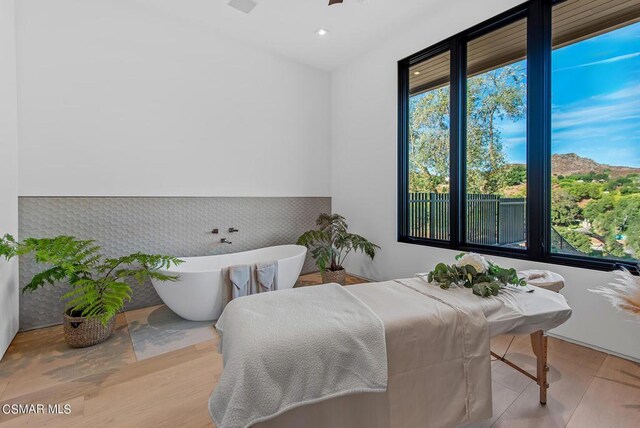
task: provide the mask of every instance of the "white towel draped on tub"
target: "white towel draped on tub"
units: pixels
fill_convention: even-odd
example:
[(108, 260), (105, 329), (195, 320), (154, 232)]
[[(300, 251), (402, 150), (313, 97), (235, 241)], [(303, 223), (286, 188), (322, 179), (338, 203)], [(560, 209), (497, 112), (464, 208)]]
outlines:
[(251, 294), (252, 287), (254, 286), (252, 278), (254, 277), (252, 267), (248, 265), (239, 265), (225, 268), (222, 270), (223, 298), (223, 308), (232, 300), (241, 297), (246, 296)]
[(337, 283), (318, 286), (284, 290), (273, 293), (263, 293), (231, 301), (223, 312), (216, 326), (221, 335), (224, 370), (209, 403), (210, 412), (217, 428), (247, 427), (296, 407), (348, 394), (367, 392), (384, 392), (387, 386), (387, 362), (384, 326), (379, 317), (362, 301)]
[(249, 265), (237, 265), (224, 268), (222, 273), (223, 277), (223, 308), (232, 300), (241, 297), (259, 293), (277, 290), (278, 261), (273, 261)]
[(251, 294), (251, 267), (248, 265), (229, 266), (229, 278), (231, 282), (232, 286), (231, 295), (233, 299)]
[(258, 288), (255, 292), (275, 291), (277, 288), (277, 261), (271, 261), (273, 262), (259, 263), (256, 266), (256, 276)]

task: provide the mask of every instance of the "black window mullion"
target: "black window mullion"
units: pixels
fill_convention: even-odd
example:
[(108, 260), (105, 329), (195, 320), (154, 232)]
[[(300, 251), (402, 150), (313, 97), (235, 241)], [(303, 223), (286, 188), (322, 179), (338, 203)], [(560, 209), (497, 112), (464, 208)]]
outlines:
[(409, 63), (401, 60), (398, 64), (398, 143), (398, 193), (397, 197), (398, 207), (398, 217), (397, 221), (398, 225), (398, 241), (409, 236), (409, 215), (408, 211), (409, 205), (409, 159), (408, 155), (409, 127)]
[(450, 120), (450, 180), (449, 184), (450, 192), (450, 235), (452, 246), (457, 247), (465, 242), (466, 230), (466, 119), (466, 41), (463, 37), (459, 36), (452, 39), (451, 45)]
[(528, 252), (532, 260), (543, 260), (549, 256), (551, 244), (549, 221), (550, 217), (550, 196), (551, 192), (550, 181), (551, 143), (551, 0), (533, 0), (528, 9), (527, 36), (527, 197), (527, 232)]

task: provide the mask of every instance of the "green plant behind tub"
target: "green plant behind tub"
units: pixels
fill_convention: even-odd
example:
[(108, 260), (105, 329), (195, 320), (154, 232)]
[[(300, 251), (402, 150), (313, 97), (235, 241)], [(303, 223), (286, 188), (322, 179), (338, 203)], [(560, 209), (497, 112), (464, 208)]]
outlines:
[(46, 265), (45, 269), (34, 276), (21, 292), (34, 291), (48, 284), (53, 285), (66, 279), (71, 289), (60, 298), (66, 302), (66, 312), (73, 316), (99, 319), (104, 325), (124, 307), (125, 302), (131, 300), (133, 290), (125, 280), (129, 278), (135, 279), (138, 284), (143, 284), (147, 278), (151, 278), (161, 281), (176, 281), (179, 277), (161, 273), (158, 269), (167, 269), (183, 262), (171, 256), (136, 253), (116, 258), (109, 258), (103, 255), (100, 247), (91, 240), (79, 240), (71, 236), (60, 236), (53, 238), (29, 238), (19, 243), (5, 236), (0, 247), (0, 254), (11, 253), (5, 248), (13, 248), (13, 255), (21, 255), (32, 254), (37, 264)]
[(338, 271), (343, 269), (343, 264), (347, 256), (353, 251), (358, 252), (362, 252), (368, 256), (373, 260), (379, 246), (370, 242), (362, 236), (348, 232), (348, 226), (344, 217), (337, 214), (321, 214), (315, 223), (319, 226), (317, 230), (311, 230), (306, 232), (298, 238), (297, 244), (302, 245), (310, 249), (311, 254), (321, 272), (328, 270), (333, 271)]

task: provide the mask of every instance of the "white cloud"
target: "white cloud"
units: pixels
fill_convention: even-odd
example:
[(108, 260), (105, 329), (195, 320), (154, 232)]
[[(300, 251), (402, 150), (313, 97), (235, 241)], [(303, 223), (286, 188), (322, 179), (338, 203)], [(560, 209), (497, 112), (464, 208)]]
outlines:
[(594, 97), (594, 99), (613, 100), (618, 100), (630, 98), (636, 98), (640, 97), (640, 85), (630, 86), (617, 91), (602, 95)]
[(602, 60), (584, 64), (581, 65), (581, 67), (585, 67), (590, 66), (604, 64), (613, 63), (625, 60), (634, 58), (640, 56), (640, 52), (634, 52), (636, 53), (627, 54), (609, 58)]
[(640, 52), (636, 52), (629, 54), (621, 55), (614, 57), (608, 58), (601, 60), (568, 67), (560, 68), (553, 70), (554, 72), (586, 67), (598, 65), (614, 63), (638, 57), (640, 57)]
[(562, 111), (555, 110), (553, 114), (553, 129), (580, 127), (597, 124), (612, 124), (612, 122), (618, 122), (640, 118), (640, 101), (633, 99), (625, 102), (610, 103), (598, 105), (591, 105), (592, 103), (579, 102)]

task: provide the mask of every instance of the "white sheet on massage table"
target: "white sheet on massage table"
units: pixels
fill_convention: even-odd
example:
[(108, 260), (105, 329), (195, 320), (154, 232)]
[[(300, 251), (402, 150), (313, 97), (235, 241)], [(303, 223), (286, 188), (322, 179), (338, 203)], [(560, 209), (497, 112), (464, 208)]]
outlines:
[[(527, 293), (525, 288), (515, 290), (503, 289), (498, 297), (484, 298), (471, 296), (471, 290), (463, 288), (458, 289), (452, 288), (448, 291), (463, 294), (474, 303), (480, 303), (489, 325), (491, 336), (503, 334), (529, 334), (539, 330), (547, 331), (561, 324), (570, 317), (571, 311), (564, 297), (557, 293), (535, 287), (528, 288), (536, 290), (532, 293)], [(284, 428), (306, 426), (365, 426), (361, 419), (369, 418), (370, 426), (384, 426), (384, 422), (380, 422), (379, 411), (386, 415), (385, 401), (377, 401), (378, 394), (356, 394), (337, 398), (295, 409), (277, 418), (260, 424), (260, 428)], [(415, 396), (415, 386), (411, 380), (395, 378), (391, 382), (397, 382), (395, 391), (410, 397)], [(396, 418), (408, 418), (409, 416), (400, 412), (395, 414)], [(367, 287), (368, 283), (346, 287)], [(394, 320), (393, 316), (387, 313), (386, 318)], [(401, 299), (394, 301), (396, 309)], [(414, 331), (411, 331), (404, 336), (405, 340)], [(417, 305), (412, 305), (414, 314)], [(503, 304), (496, 306), (496, 300)], [(340, 424), (341, 420), (350, 422)], [(405, 297), (411, 294), (400, 294)]]
[[(499, 295), (493, 298), (501, 301), (503, 305), (496, 309), (494, 305), (484, 304), (483, 309), (489, 325), (491, 337), (503, 334), (529, 334), (539, 330), (548, 331), (564, 323), (571, 315), (571, 310), (564, 296), (558, 293), (533, 286), (529, 286), (525, 288), (517, 288), (508, 287), (500, 291)], [(526, 292), (527, 288), (535, 290), (531, 293)]]

